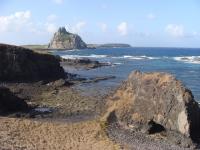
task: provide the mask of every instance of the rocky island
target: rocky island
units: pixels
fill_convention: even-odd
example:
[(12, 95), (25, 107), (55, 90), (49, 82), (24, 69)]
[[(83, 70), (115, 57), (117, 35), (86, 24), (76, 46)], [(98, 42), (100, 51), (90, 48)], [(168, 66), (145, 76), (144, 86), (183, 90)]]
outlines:
[(60, 27), (56, 33), (54, 35), (48, 46), (48, 49), (62, 49), (66, 50), (77, 49), (83, 49), (87, 48), (87, 47), (86, 43), (82, 40), (80, 36), (76, 34), (72, 34), (72, 33), (66, 31), (65, 27)]

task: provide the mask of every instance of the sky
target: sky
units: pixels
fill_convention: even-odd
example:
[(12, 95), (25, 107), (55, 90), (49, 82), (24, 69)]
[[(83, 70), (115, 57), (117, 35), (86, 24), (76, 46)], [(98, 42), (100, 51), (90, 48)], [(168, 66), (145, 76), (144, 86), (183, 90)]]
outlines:
[(200, 48), (200, 0), (0, 0), (0, 43), (5, 43), (18, 45), (31, 44), (47, 44), (59, 27), (64, 26), (70, 32), (79, 34), (85, 42), (91, 44), (114, 43), (126, 43), (138, 47), (196, 47)]

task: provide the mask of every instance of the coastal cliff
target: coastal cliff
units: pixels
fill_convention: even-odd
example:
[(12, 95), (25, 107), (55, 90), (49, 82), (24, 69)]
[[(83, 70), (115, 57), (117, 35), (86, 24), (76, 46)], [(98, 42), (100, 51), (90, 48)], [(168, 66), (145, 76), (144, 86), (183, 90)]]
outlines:
[(32, 50), (16, 46), (3, 44), (0, 44), (0, 81), (4, 81), (29, 82), (43, 80), (55, 80), (66, 77), (63, 69), (60, 65), (59, 60), (55, 57), (51, 55), (45, 54), (41, 54), (33, 52)]
[(87, 48), (87, 46), (85, 42), (83, 41), (79, 35), (70, 33), (66, 31), (65, 27), (60, 27), (62, 28), (59, 28), (57, 32), (54, 35), (51, 41), (48, 46), (49, 49), (83, 49)]

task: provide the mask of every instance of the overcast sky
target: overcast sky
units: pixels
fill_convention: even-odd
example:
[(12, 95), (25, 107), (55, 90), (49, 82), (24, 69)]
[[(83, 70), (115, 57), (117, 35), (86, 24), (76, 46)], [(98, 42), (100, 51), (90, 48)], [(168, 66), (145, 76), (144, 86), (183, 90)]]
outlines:
[(86, 43), (127, 43), (133, 46), (152, 47), (200, 47), (200, 0), (0, 0), (0, 43), (6, 43), (19, 45), (24, 44), (47, 44), (52, 37), (54, 32), (61, 26), (65, 26), (68, 31), (79, 34)]

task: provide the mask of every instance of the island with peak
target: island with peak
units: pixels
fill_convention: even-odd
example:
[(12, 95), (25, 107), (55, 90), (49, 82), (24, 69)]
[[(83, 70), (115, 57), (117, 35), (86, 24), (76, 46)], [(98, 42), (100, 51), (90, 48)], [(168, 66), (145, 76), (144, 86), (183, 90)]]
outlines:
[(87, 46), (85, 42), (83, 41), (79, 35), (71, 33), (67, 31), (66, 31), (65, 27), (60, 27), (56, 33), (54, 33), (54, 35), (48, 46), (48, 49), (83, 49), (87, 48)]
[(49, 44), (36, 45), (38, 44), (32, 45), (22, 45), (22, 47), (29, 48), (35, 50), (50, 50), (54, 49), (59, 50), (64, 50), (81, 49), (90, 49), (107, 48), (130, 48), (131, 46), (132, 45), (121, 43), (115, 43), (97, 44), (88, 44), (82, 40), (82, 38), (77, 34), (71, 33), (67, 31), (65, 27), (60, 27), (57, 32), (55, 32)]

